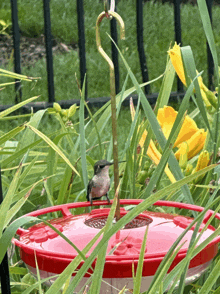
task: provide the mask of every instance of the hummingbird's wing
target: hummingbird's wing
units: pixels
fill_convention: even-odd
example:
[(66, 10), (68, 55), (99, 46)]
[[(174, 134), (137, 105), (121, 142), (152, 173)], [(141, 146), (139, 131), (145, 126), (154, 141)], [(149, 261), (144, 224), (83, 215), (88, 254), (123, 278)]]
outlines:
[(87, 197), (86, 195), (87, 201), (91, 201), (90, 194), (92, 189), (95, 185), (94, 186), (94, 181), (91, 179), (88, 184), (87, 189)]

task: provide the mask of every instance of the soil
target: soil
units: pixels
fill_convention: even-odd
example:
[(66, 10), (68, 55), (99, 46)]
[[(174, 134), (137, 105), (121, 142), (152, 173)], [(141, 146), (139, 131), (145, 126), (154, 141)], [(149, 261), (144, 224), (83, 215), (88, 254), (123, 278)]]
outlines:
[[(20, 36), (20, 49), (21, 63), (21, 67), (30, 67), (34, 65), (38, 60), (46, 57), (46, 53), (44, 35), (37, 38), (33, 38), (24, 36)], [(13, 38), (10, 36), (0, 35), (0, 67), (5, 67), (9, 62), (13, 62)], [(53, 54), (64, 54), (71, 51), (71, 50), (75, 49), (75, 45), (67, 45), (61, 42), (53, 40), (52, 44), (52, 48)]]

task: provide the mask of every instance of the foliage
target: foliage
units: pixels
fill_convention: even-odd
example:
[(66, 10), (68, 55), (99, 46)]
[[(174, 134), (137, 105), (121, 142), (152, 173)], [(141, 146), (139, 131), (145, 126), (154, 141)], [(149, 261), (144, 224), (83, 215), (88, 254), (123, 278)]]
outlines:
[[(169, 134), (164, 135), (156, 115), (160, 109), (167, 105), (174, 80), (174, 70), (169, 59), (154, 112), (146, 99), (140, 84), (128, 65), (123, 52), (119, 51), (123, 63), (128, 73), (121, 92), (116, 97), (118, 115), (121, 110), (122, 101), (136, 91), (139, 98), (136, 110), (132, 109), (132, 118), (126, 138), (120, 145), (119, 160), (127, 160), (120, 165), (120, 198), (140, 198), (144, 201), (132, 209), (114, 225), (112, 221), (115, 213), (117, 199), (111, 186), (110, 197), (114, 199), (105, 228), (87, 245), (69, 265), (50, 287), (41, 284), (50, 278), (41, 280), (36, 263), (37, 274), (34, 279), (21, 264), (17, 249), (11, 248), (10, 243), (18, 227), (27, 225), (32, 221), (42, 221), (47, 224), (47, 220), (59, 214), (35, 218), (23, 215), (29, 212), (41, 208), (71, 202), (84, 201), (88, 179), (93, 173), (92, 168), (95, 161), (101, 158), (112, 159), (112, 134), (108, 131), (107, 142), (104, 137), (111, 116), (110, 101), (92, 114), (84, 100), (85, 88), (81, 93), (81, 101), (79, 109), (74, 105), (65, 110), (56, 103), (50, 108), (26, 115), (9, 115), (20, 107), (38, 98), (33, 97), (0, 113), (0, 121), (23, 120), (21, 124), (0, 134), (0, 160), (4, 199), (0, 207), (0, 262), (9, 246), (11, 284), (13, 293), (60, 293), (72, 293), (96, 257), (98, 265), (90, 279), (91, 285), (90, 293), (98, 293), (100, 288), (108, 239), (130, 221), (146, 209), (153, 210), (152, 206), (157, 200), (162, 199), (196, 204), (204, 207), (204, 212), (193, 215), (195, 219), (173, 244), (157, 271), (149, 288), (145, 293), (149, 294), (165, 292), (178, 294), (195, 293), (219, 293), (219, 254), (215, 259), (204, 276), (190, 286), (185, 286), (184, 281), (190, 260), (210, 242), (220, 231), (217, 222), (211, 217), (204, 229), (211, 223), (217, 228), (211, 237), (197, 246), (199, 237), (198, 230), (206, 212), (210, 209), (219, 211), (219, 178), (220, 170), (218, 165), (220, 141), (218, 136), (219, 124), (219, 96), (215, 108), (210, 114), (203, 101), (198, 81), (201, 73), (197, 73), (191, 47), (181, 47), (182, 59), (188, 86), (175, 120), (170, 127)], [(192, 97), (195, 104), (195, 110), (187, 115), (193, 119), (200, 112), (207, 134), (202, 152), (190, 158), (186, 156), (179, 163), (175, 155), (173, 149), (186, 116), (190, 97)], [(199, 7), (204, 28), (214, 59), (218, 82), (218, 63), (215, 45), (205, 3), (205, 0), (199, 0)], [(196, 224), (186, 257), (168, 275), (167, 272), (172, 262), (182, 245), (181, 240), (188, 230)], [(143, 256), (147, 233), (146, 229), (145, 239), (142, 246), (137, 270), (134, 281), (134, 293), (140, 293)], [(160, 160), (154, 163), (147, 153), (151, 140), (155, 141), (155, 146), (160, 154)], [(34, 80), (26, 76), (17, 76), (1, 70), (2, 74), (32, 82)], [(101, 234), (102, 238), (89, 257), (85, 258), (86, 254)], [(83, 259), (85, 264), (78, 270), (74, 279), (70, 281), (70, 276)], [(185, 212), (172, 208), (163, 211), (191, 216)], [(138, 145), (147, 129), (147, 134), (142, 145), (141, 152), (137, 152)], [(167, 164), (174, 179), (171, 183), (165, 172)], [(59, 232), (57, 233), (75, 248), (74, 244)], [(84, 119), (84, 108), (88, 109), (89, 117)], [(42, 126), (44, 122), (51, 126), (47, 131)], [(126, 285), (124, 289), (118, 289), (118, 293), (126, 293)], [(128, 76), (134, 85), (129, 89)], [(85, 213), (81, 208), (76, 213)], [(179, 287), (174, 289), (178, 282)]]
[[(58, 54), (54, 56), (55, 94), (56, 101), (65, 100), (76, 99), (80, 98), (75, 80), (75, 72), (79, 78), (78, 42), (76, 5), (76, 1), (68, 0), (59, 1), (54, 0), (50, 1), (52, 29), (52, 34), (57, 42), (63, 42), (73, 47), (73, 50), (64, 54)], [(144, 46), (149, 74), (150, 81), (163, 73), (166, 63), (166, 55), (170, 45), (174, 40), (174, 18), (173, 5), (156, 1), (149, 1), (144, 4), (143, 15), (144, 13)], [(108, 88), (109, 90), (108, 68), (104, 60), (101, 59), (96, 48), (95, 41), (95, 23), (97, 16), (103, 9), (103, 5), (102, 1), (84, 0), (85, 20), (86, 53), (88, 74), (87, 78), (88, 84), (88, 97), (91, 98), (109, 96)], [(200, 20), (198, 7), (190, 4), (183, 4), (181, 8), (182, 45), (190, 45), (194, 53), (196, 65), (199, 71), (204, 70), (204, 80), (207, 85), (207, 60), (205, 35)], [(117, 4), (117, 10), (125, 22), (126, 34), (126, 41), (119, 41), (119, 46), (122, 50), (124, 56), (140, 84), (142, 80), (137, 49), (136, 30), (135, 1), (131, 0), (119, 0)], [(43, 21), (43, 2), (36, 0), (18, 0), (18, 16), (20, 29), (22, 34), (33, 38), (38, 37), (44, 32)], [(22, 66), (22, 73), (28, 76), (38, 76), (42, 77), (35, 86), (32, 84), (22, 83), (23, 99), (41, 94), (39, 101), (45, 101), (48, 99), (46, 70), (46, 64), (44, 59), (39, 59), (34, 66)], [(217, 45), (220, 43), (219, 6), (213, 6), (213, 28)], [(110, 54), (110, 41), (106, 35), (109, 31), (109, 23), (107, 20), (102, 23), (102, 42), (106, 51)], [(14, 98), (14, 87), (8, 87), (7, 90), (1, 93), (1, 104), (13, 104)], [(10, 15), (10, 1), (4, 0), (0, 2), (0, 13), (4, 10), (0, 17), (5, 21), (11, 18), (4, 19), (2, 15)], [(120, 65), (120, 75), (121, 87), (126, 77), (126, 72), (122, 63), (119, 59)], [(161, 82), (157, 81), (151, 85), (151, 93), (159, 92)], [(132, 87), (132, 83), (130, 79), (128, 81), (128, 87)], [(220, 53), (219, 45), (216, 52)], [(173, 89), (175, 92), (176, 86), (175, 82)]]

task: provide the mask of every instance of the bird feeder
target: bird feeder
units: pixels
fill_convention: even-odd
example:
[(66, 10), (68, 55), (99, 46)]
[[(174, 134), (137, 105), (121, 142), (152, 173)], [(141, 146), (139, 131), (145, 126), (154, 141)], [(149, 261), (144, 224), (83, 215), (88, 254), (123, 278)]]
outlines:
[[(119, 293), (114, 288), (121, 289), (125, 286), (130, 289), (133, 289), (132, 267), (136, 270), (144, 234), (148, 225), (148, 232), (144, 258), (142, 277), (141, 291), (147, 290), (161, 262), (172, 245), (193, 220), (193, 218), (165, 213), (157, 212), (144, 211), (130, 222), (122, 229), (109, 239), (103, 277), (107, 283), (102, 282), (100, 293)], [(17, 234), (20, 236), (12, 241), (20, 248), (20, 254), (21, 258), (33, 274), (37, 276), (35, 254), (42, 279), (60, 274), (77, 255), (76, 250), (60, 236), (48, 226), (42, 222), (34, 225), (27, 229), (19, 228)], [(91, 206), (89, 202), (81, 202), (55, 206), (39, 210), (28, 214), (30, 216), (40, 216), (46, 214), (56, 212), (62, 212), (62, 217), (52, 219), (48, 222), (61, 232), (81, 250), (90, 242), (105, 225), (110, 210), (109, 208), (95, 209), (88, 213), (72, 215), (69, 209), (74, 209)], [(220, 237), (218, 236), (211, 241), (207, 246), (190, 261), (189, 267), (185, 282), (187, 284), (191, 283), (204, 273), (210, 263), (217, 253)], [(191, 237), (196, 226), (193, 226), (182, 239), (183, 245), (171, 265), (170, 272), (186, 255)], [(182, 203), (163, 201), (158, 201), (153, 205), (174, 207), (191, 211), (203, 211), (203, 207)], [(210, 224), (202, 234), (197, 245), (197, 246), (209, 237), (215, 230)], [(90, 268), (77, 287), (76, 292), (80, 290), (92, 273)], [(144, 200), (121, 200), (119, 205), (137, 205)], [(213, 213), (210, 209), (206, 214), (200, 227), (199, 232), (203, 229), (205, 225)], [(124, 207), (120, 207), (121, 218), (128, 213)], [(88, 257), (100, 240), (99, 238), (85, 257)], [(108, 201), (97, 201), (95, 205), (108, 205)], [(215, 218), (220, 219), (220, 214), (216, 214)], [(84, 265), (82, 261), (77, 269)], [(55, 278), (51, 278), (50, 283), (54, 282)], [(96, 261), (91, 266), (95, 267)], [(73, 278), (76, 273), (73, 273)]]

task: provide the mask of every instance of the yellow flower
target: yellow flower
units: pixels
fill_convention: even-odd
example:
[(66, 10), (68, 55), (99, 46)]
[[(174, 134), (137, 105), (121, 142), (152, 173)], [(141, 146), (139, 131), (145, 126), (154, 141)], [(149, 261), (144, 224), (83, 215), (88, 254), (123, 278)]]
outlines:
[[(167, 140), (168, 138), (174, 123), (177, 115), (177, 111), (175, 111), (172, 107), (168, 106), (164, 106), (164, 107), (158, 110), (158, 113), (157, 118), (159, 122), (165, 136)], [(192, 119), (187, 115), (185, 118), (176, 141), (174, 145), (174, 147), (178, 146), (181, 143), (191, 138), (198, 130), (197, 126), (193, 119)]]
[(204, 151), (203, 150), (199, 156), (196, 167), (193, 172), (193, 173), (203, 169), (208, 166), (210, 159), (209, 152), (205, 150)]
[[(185, 167), (187, 163), (187, 160), (193, 157), (201, 151), (204, 145), (207, 133), (203, 129), (199, 129), (193, 119), (186, 115), (176, 141), (173, 147), (179, 147), (175, 154), (177, 160), (180, 160), (180, 164)], [(158, 110), (157, 118), (159, 123), (167, 140), (168, 138), (176, 118), (177, 113), (171, 106), (165, 106)], [(153, 141), (151, 139), (147, 152), (147, 154), (157, 166), (161, 158), (161, 154), (157, 149)], [(147, 131), (145, 129), (139, 142), (139, 146), (142, 148), (146, 139), (147, 135)], [(175, 182), (175, 178), (169, 169), (167, 164), (165, 171), (171, 182)], [(132, 121), (134, 118), (135, 110), (132, 102), (131, 105)]]
[[(196, 124), (194, 120), (187, 115), (186, 115), (181, 128), (178, 136), (175, 143), (174, 142), (174, 146), (179, 148), (175, 154), (175, 155), (178, 160), (180, 159), (180, 154), (186, 153), (186, 148), (185, 141), (188, 145), (187, 154), (187, 158), (190, 159), (201, 151), (204, 145), (207, 133), (203, 129), (199, 129)], [(177, 115), (177, 111), (175, 111), (172, 107), (168, 106), (164, 106), (164, 107), (158, 110), (157, 118), (159, 122), (166, 139), (168, 139), (170, 133), (174, 123)]]
[(188, 158), (187, 154), (189, 149), (187, 142), (184, 142), (180, 145), (182, 145), (182, 147), (180, 151), (180, 155), (179, 162), (180, 167), (184, 169), (185, 167), (186, 169)]
[[(157, 149), (153, 141), (151, 139), (149, 145), (147, 152), (147, 154), (153, 162), (157, 165), (158, 165), (161, 158), (161, 154), (160, 153)], [(165, 170), (165, 172), (172, 183), (176, 182), (176, 181), (173, 175), (168, 167), (168, 165), (166, 165)], [(139, 142), (139, 146), (142, 148), (146, 139), (148, 133), (145, 129), (144, 131), (141, 138)], [(134, 107), (132, 97), (130, 100), (130, 109), (132, 121), (134, 120), (135, 113), (135, 109)]]
[(176, 72), (183, 84), (186, 85), (186, 82), (185, 77), (183, 64), (182, 59), (180, 47), (175, 41), (175, 43), (172, 49), (169, 50), (168, 53), (170, 57), (171, 61)]
[[(196, 167), (195, 168), (192, 173), (193, 174), (198, 171), (203, 169), (209, 165), (210, 158), (209, 153), (208, 151), (204, 150), (204, 152), (203, 150), (199, 156)], [(194, 180), (194, 183), (198, 183), (205, 175), (202, 175), (200, 176)]]
[[(183, 84), (186, 86), (186, 82), (183, 64), (182, 59), (180, 46), (175, 42), (173, 48), (168, 51), (171, 61), (176, 72)], [(211, 109), (212, 106), (216, 108), (217, 108), (217, 99), (213, 92), (210, 91), (205, 85), (201, 76), (199, 76), (198, 79), (199, 86), (201, 91), (201, 94), (205, 104), (208, 109)], [(197, 73), (198, 75), (198, 70)]]
[[(207, 133), (207, 132), (204, 131), (204, 129), (198, 129), (198, 130), (190, 139), (186, 141), (188, 145), (189, 148), (187, 154), (188, 159), (190, 159), (200, 152), (202, 149), (204, 145)], [(179, 161), (180, 155), (182, 152), (182, 148), (186, 148), (181, 144), (177, 147), (179, 148), (175, 154), (176, 157)]]

